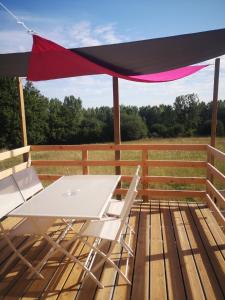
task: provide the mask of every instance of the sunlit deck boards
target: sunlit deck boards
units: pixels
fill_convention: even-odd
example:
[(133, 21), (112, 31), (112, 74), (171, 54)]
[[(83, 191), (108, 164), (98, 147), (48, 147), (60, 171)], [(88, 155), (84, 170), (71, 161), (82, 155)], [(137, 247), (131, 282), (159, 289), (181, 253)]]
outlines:
[[(225, 299), (225, 237), (211, 213), (203, 204), (189, 203), (173, 201), (152, 201), (149, 203), (137, 204), (132, 211), (130, 222), (135, 228), (136, 234), (133, 238), (132, 243), (136, 253), (135, 258), (130, 260), (129, 277), (132, 281), (132, 286), (126, 285), (108, 265), (99, 271), (99, 275), (106, 288), (101, 290), (90, 280), (86, 280), (83, 285), (78, 284), (82, 276), (80, 267), (64, 260), (61, 254), (56, 254), (43, 269), (44, 280), (35, 279), (31, 280), (26, 280), (27, 270), (20, 262), (13, 265), (6, 275), (0, 281), (0, 299), (37, 299), (41, 298), (56, 299), (119, 299), (198, 299)], [(45, 243), (39, 241), (29, 250), (27, 255), (32, 259), (36, 260), (43, 256), (48, 250)], [(124, 270), (126, 255), (118, 247), (113, 255)], [(74, 244), (72, 252), (84, 258), (87, 254), (88, 249), (79, 244)], [(0, 239), (0, 262), (8, 255), (8, 249), (4, 247), (4, 243)], [(10, 227), (12, 223), (12, 219), (6, 221)], [(55, 226), (61, 227), (60, 221)]]

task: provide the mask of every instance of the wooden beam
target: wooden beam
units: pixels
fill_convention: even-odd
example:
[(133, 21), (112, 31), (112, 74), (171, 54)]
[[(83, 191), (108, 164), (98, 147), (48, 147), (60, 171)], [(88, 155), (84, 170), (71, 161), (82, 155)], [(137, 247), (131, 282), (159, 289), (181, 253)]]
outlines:
[(215, 218), (219, 225), (223, 227), (220, 229), (224, 230), (222, 231), (225, 232), (225, 218), (221, 212), (212, 199), (207, 193), (206, 195), (206, 199), (208, 206), (212, 211)]
[[(142, 190), (138, 190), (138, 197), (142, 197), (144, 195), (148, 196), (151, 199), (155, 199), (174, 198), (190, 198), (197, 197), (195, 198), (205, 199), (206, 195), (206, 193), (205, 191), (195, 190), (170, 190), (150, 189), (145, 189), (147, 190), (140, 189)], [(124, 189), (118, 188), (115, 190), (115, 194), (117, 193), (122, 195), (126, 195), (127, 191), (127, 189)]]
[(27, 136), (26, 123), (25, 110), (24, 99), (23, 90), (22, 79), (20, 78), (18, 78), (18, 82), (19, 100), (19, 104), (20, 118), (20, 122), (22, 137), (22, 144), (23, 146), (27, 146)]
[(212, 110), (211, 125), (211, 146), (215, 147), (216, 136), (217, 120), (218, 99), (219, 78), (220, 63), (220, 59), (218, 57), (215, 61), (214, 81), (213, 96)]
[(220, 208), (225, 209), (225, 198), (223, 196), (212, 183), (208, 180), (207, 179), (206, 185), (206, 189), (208, 194), (212, 194), (213, 195), (213, 199), (217, 200), (216, 201), (216, 205)]
[(209, 162), (207, 165), (207, 169), (209, 173), (213, 175), (213, 176), (219, 180), (225, 185), (225, 175), (217, 169), (212, 165)]
[(204, 144), (158, 144), (160, 145), (152, 144), (120, 144), (116, 145), (112, 144), (90, 144), (88, 145), (32, 145), (31, 147), (31, 151), (81, 151), (86, 150), (91, 151), (95, 151), (99, 150), (100, 151), (129, 150), (141, 151), (144, 150), (149, 151), (147, 150), (160, 151), (195, 151), (193, 152), (200, 151), (206, 151), (208, 145)]
[[(125, 166), (123, 167), (132, 166), (136, 166), (140, 165), (143, 166), (143, 161), (133, 160), (119, 160), (121, 161), (115, 160), (83, 160), (85, 161), (79, 160), (32, 160), (32, 165), (41, 166), (116, 166)], [(192, 168), (206, 168), (207, 166), (207, 162), (203, 161), (179, 161), (159, 160), (149, 160), (145, 162), (144, 166), (157, 167), (172, 167), (172, 168), (176, 167), (187, 168), (187, 167)]]
[[(19, 104), (20, 122), (21, 132), (22, 142), (22, 146), (27, 146), (27, 136), (26, 123), (25, 110), (24, 97), (23, 90), (22, 79), (20, 78), (18, 78), (18, 86), (19, 100)], [(23, 156), (23, 160), (26, 161), (28, 161), (29, 157), (29, 154), (24, 154)]]
[(14, 166), (8, 169), (4, 170), (0, 172), (0, 180), (11, 175), (27, 168), (30, 166), (30, 162), (26, 161), (28, 162), (24, 162), (20, 164)]
[(23, 147), (15, 149), (0, 153), (0, 161), (7, 160), (5, 159), (13, 158), (18, 156), (29, 152), (30, 150), (30, 146), (25, 146), (27, 147)]
[(214, 159), (216, 158), (224, 162), (225, 164), (225, 153), (215, 148), (214, 148), (209, 145), (208, 144), (207, 149), (210, 155), (211, 155), (215, 158)]
[[(113, 77), (113, 104), (114, 122), (114, 142), (117, 146), (118, 145), (121, 143), (121, 139), (120, 120), (120, 114), (119, 95), (118, 77)], [(115, 152), (115, 160), (120, 160), (120, 152), (121, 151), (117, 150)], [(121, 170), (120, 166), (117, 166), (115, 170), (116, 170), (116, 174), (118, 174), (118, 176), (121, 172)]]

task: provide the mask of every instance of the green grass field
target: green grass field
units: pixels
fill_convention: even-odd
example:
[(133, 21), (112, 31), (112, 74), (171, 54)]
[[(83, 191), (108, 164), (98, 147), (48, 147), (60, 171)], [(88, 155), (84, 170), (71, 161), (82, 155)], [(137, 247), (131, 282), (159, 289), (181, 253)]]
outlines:
[[(197, 151), (149, 151), (148, 159), (154, 160), (195, 160), (193, 161), (201, 160), (205, 161), (207, 158), (206, 153)], [(196, 176), (206, 176), (206, 173), (204, 169), (185, 168), (169, 168), (156, 167), (152, 168), (149, 168), (149, 175), (166, 176), (187, 176), (191, 177)], [(126, 142), (126, 144), (210, 144), (210, 138), (201, 138), (181, 138), (159, 139), (147, 139), (136, 141)], [(40, 152), (32, 153), (32, 159), (34, 160), (38, 159), (49, 160), (81, 160), (81, 151), (66, 151), (62, 152), (52, 151), (50, 152)], [(37, 167), (38, 173), (47, 174), (82, 174), (82, 167)], [(200, 185), (162, 184), (152, 184), (148, 186), (151, 188), (180, 189), (196, 189), (200, 190), (204, 187)], [(114, 160), (114, 151), (89, 151), (89, 160)], [(141, 160), (142, 151), (122, 151), (121, 158), (123, 160)], [(114, 174), (114, 167), (107, 167), (101, 166), (99, 167), (89, 167), (89, 174)], [(1, 170), (8, 168), (22, 161), (22, 158), (10, 159), (0, 163)], [(225, 138), (217, 138), (216, 147), (225, 153)], [(133, 174), (135, 167), (121, 167), (122, 174), (127, 175)], [(222, 165), (219, 161), (216, 161), (216, 167), (225, 174), (225, 164)], [(219, 182), (215, 182), (218, 188), (224, 189)]]

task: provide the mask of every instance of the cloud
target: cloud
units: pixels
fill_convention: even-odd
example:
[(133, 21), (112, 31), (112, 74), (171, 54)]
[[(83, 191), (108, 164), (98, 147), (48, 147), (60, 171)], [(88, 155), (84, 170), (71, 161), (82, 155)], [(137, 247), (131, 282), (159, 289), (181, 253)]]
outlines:
[(32, 37), (25, 32), (21, 30), (1, 30), (0, 33), (0, 53), (4, 53), (21, 52), (27, 51), (31, 49), (32, 41)]

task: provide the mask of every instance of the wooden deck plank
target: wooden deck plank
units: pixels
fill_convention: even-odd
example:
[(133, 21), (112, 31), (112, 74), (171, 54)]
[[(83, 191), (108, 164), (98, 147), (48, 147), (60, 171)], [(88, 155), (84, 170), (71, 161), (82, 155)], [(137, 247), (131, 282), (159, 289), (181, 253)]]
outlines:
[[(113, 292), (116, 279), (116, 272), (114, 268), (108, 264), (105, 264), (104, 268), (102, 269), (102, 273), (100, 279), (101, 283), (106, 287), (103, 289), (99, 289), (101, 288), (96, 287), (96, 290), (95, 299), (111, 299), (112, 297)], [(117, 244), (114, 249), (112, 253), (111, 258), (118, 266), (120, 261), (121, 255), (121, 248), (119, 244)]]
[[(198, 228), (201, 239), (204, 245), (204, 247), (211, 262), (218, 282), (219, 283), (225, 298), (225, 287), (224, 283), (225, 277), (225, 265), (223, 256), (212, 234), (211, 229), (206, 222), (204, 217), (203, 216), (202, 211), (207, 210), (209, 209), (204, 206), (204, 205), (197, 206), (197, 208), (195, 204), (189, 204), (190, 209), (197, 228)], [(216, 227), (220, 227), (218, 225), (218, 223)]]
[(208, 209), (203, 205), (199, 205), (202, 215), (205, 220), (205, 221), (210, 229), (211, 232), (217, 244), (217, 245), (221, 252), (225, 260), (225, 246), (224, 248), (225, 242), (225, 235), (224, 233), (218, 224), (213, 214), (214, 213), (211, 213), (210, 209)]
[(131, 295), (131, 299), (149, 299), (149, 242), (150, 220), (150, 213), (149, 204), (141, 204), (140, 211), (139, 220), (140, 218), (139, 224), (137, 240), (136, 255), (134, 267), (133, 281)]
[[(99, 290), (91, 279), (85, 280), (80, 289), (80, 282), (83, 272), (79, 266), (64, 258), (60, 253), (54, 255), (43, 269), (45, 280), (27, 280), (27, 268), (18, 260), (0, 280), (0, 299), (44, 299), (59, 300), (66, 299), (87, 300), (91, 299), (100, 300), (157, 299), (205, 299), (225, 299), (225, 288), (224, 284), (225, 274), (224, 251), (225, 237), (208, 208), (204, 204), (188, 203), (180, 201), (152, 200), (151, 203), (135, 204), (129, 222), (136, 228), (136, 235), (132, 240), (132, 245), (136, 246), (135, 258), (130, 260), (129, 277), (132, 281), (132, 286), (127, 285), (108, 265), (100, 269), (98, 276), (106, 285), (105, 290)], [(49, 247), (39, 239), (27, 252), (26, 257), (36, 262), (48, 251)], [(78, 247), (74, 243), (74, 254), (83, 260), (89, 251), (88, 247), (83, 247), (80, 243)], [(113, 254), (115, 258), (119, 258), (121, 270), (125, 270), (124, 258), (127, 256), (126, 252), (121, 254), (116, 247)], [(9, 229), (16, 223), (9, 218), (5, 220)], [(56, 226), (49, 231), (60, 227), (63, 223), (57, 222)], [(0, 238), (0, 246), (7, 251), (4, 244)], [(65, 239), (72, 237), (70, 232)]]
[[(65, 255), (58, 251), (52, 258), (50, 258), (48, 262), (44, 267), (42, 272), (45, 278), (46, 285), (42, 286), (38, 279), (33, 281), (33, 282), (28, 291), (35, 294), (35, 297), (42, 299), (56, 299), (60, 293), (67, 279), (67, 276), (71, 269), (71, 265), (73, 265), (70, 260), (65, 257)], [(67, 247), (70, 253), (77, 256), (81, 254), (82, 247), (81, 243), (76, 242)], [(62, 245), (66, 243), (69, 239), (73, 237), (71, 230), (63, 240)], [(74, 230), (80, 228), (81, 224), (77, 222), (74, 226)], [(21, 298), (26, 300), (26, 297)], [(40, 289), (40, 295), (38, 293)]]
[(185, 288), (181, 268), (179, 255), (177, 249), (175, 233), (173, 227), (168, 201), (160, 201), (160, 208), (162, 223), (162, 231), (164, 248), (165, 258), (166, 275), (167, 283), (168, 295), (168, 299), (186, 299)]
[[(133, 206), (129, 220), (130, 227), (134, 229), (135, 233), (131, 238), (131, 247), (136, 255), (137, 241), (137, 237), (139, 230), (140, 205), (138, 204)], [(113, 294), (113, 298), (111, 299), (130, 299), (132, 286), (128, 285), (129, 284), (124, 284), (124, 282), (117, 274), (117, 278), (115, 284)], [(133, 281), (134, 267), (135, 257), (129, 260), (128, 277), (131, 282)], [(122, 271), (125, 272), (125, 268), (124, 264), (123, 266), (120, 265)], [(123, 260), (123, 255), (122, 258)]]
[[(79, 291), (81, 283), (81, 280), (84, 274), (82, 269), (78, 264), (74, 263), (71, 262), (72, 268), (68, 276), (65, 278), (65, 282), (57, 299), (75, 299)], [(75, 255), (78, 255), (78, 258), (82, 261), (80, 262), (84, 262), (90, 250), (88, 246), (86, 246), (82, 243), (80, 243), (81, 251), (80, 253), (76, 252)], [(93, 243), (93, 238), (90, 238), (88, 242)]]
[[(75, 299), (77, 300), (90, 299), (94, 299), (96, 292), (97, 288), (97, 284), (91, 279), (87, 277), (85, 277), (83, 281), (79, 291)], [(101, 280), (101, 276), (104, 269), (104, 268), (108, 268), (108, 265), (105, 264), (102, 266), (94, 273), (96, 277), (97, 278)], [(110, 246), (110, 242), (109, 242), (102, 244), (102, 248), (100, 244), (100, 247), (101, 251), (106, 252), (107, 252)], [(98, 264), (98, 263), (102, 258), (98, 255), (96, 255), (95, 262), (94, 260), (93, 267)]]
[[(65, 260), (60, 266), (55, 273), (53, 277), (41, 295), (41, 299), (50, 299), (52, 300), (61, 298), (62, 299), (73, 299), (76, 294), (77, 290), (77, 284), (79, 284), (79, 280), (82, 275), (82, 270), (79, 266), (79, 270), (77, 264), (76, 264), (70, 260)], [(70, 253), (78, 257), (88, 253), (86, 249), (86, 252), (82, 244), (77, 242), (70, 246)], [(73, 272), (76, 268), (75, 273)], [(70, 275), (70, 281), (69, 277)]]
[[(37, 289), (37, 293), (41, 293), (43, 289), (42, 286), (46, 285), (47, 283), (47, 278), (46, 276), (44, 280), (36, 279), (35, 276), (28, 280), (27, 277), (29, 273), (26, 267), (20, 261), (19, 263), (22, 267), (21, 266), (21, 271), (18, 275), (18, 276), (19, 277), (14, 279), (14, 284), (10, 289), (7, 295), (7, 299), (15, 299), (14, 297), (16, 294), (19, 299), (25, 295), (29, 295), (28, 298), (32, 298), (33, 296), (35, 299), (35, 292), (34, 294), (32, 290), (31, 292), (31, 286), (32, 288), (34, 282), (36, 283)], [(43, 239), (39, 239), (37, 243), (35, 243), (33, 247), (27, 251), (26, 255), (27, 259), (31, 261), (32, 262), (37, 262), (45, 256), (48, 252), (50, 248), (50, 247), (47, 242), (46, 243)], [(54, 225), (50, 228), (49, 233), (50, 234), (54, 234), (51, 236), (57, 237), (60, 233), (60, 231), (62, 227), (62, 222), (57, 220)], [(45, 273), (43, 268), (43, 270), (43, 276)]]
[(198, 300), (200, 299), (204, 299), (204, 295), (201, 284), (198, 274), (193, 256), (191, 250), (191, 248), (186, 231), (182, 218), (177, 202), (170, 202), (170, 206), (173, 223), (175, 229), (175, 233), (177, 242), (177, 246), (180, 258), (181, 258), (181, 263), (183, 276), (185, 285), (186, 293), (188, 299), (194, 299)]
[[(189, 209), (189, 206), (185, 203), (179, 204), (182, 217), (189, 241), (198, 273), (202, 286), (204, 293), (206, 298), (211, 299), (223, 299), (223, 295), (219, 285), (216, 278), (215, 274), (210, 261), (208, 258), (207, 254), (201, 240), (195, 224)], [(191, 204), (197, 206), (197, 202), (196, 204)]]
[(151, 209), (151, 222), (150, 245), (150, 299), (167, 299), (167, 288), (166, 275), (164, 257), (163, 241), (162, 230), (161, 217), (160, 212), (159, 201), (153, 201), (153, 199), (150, 203)]

